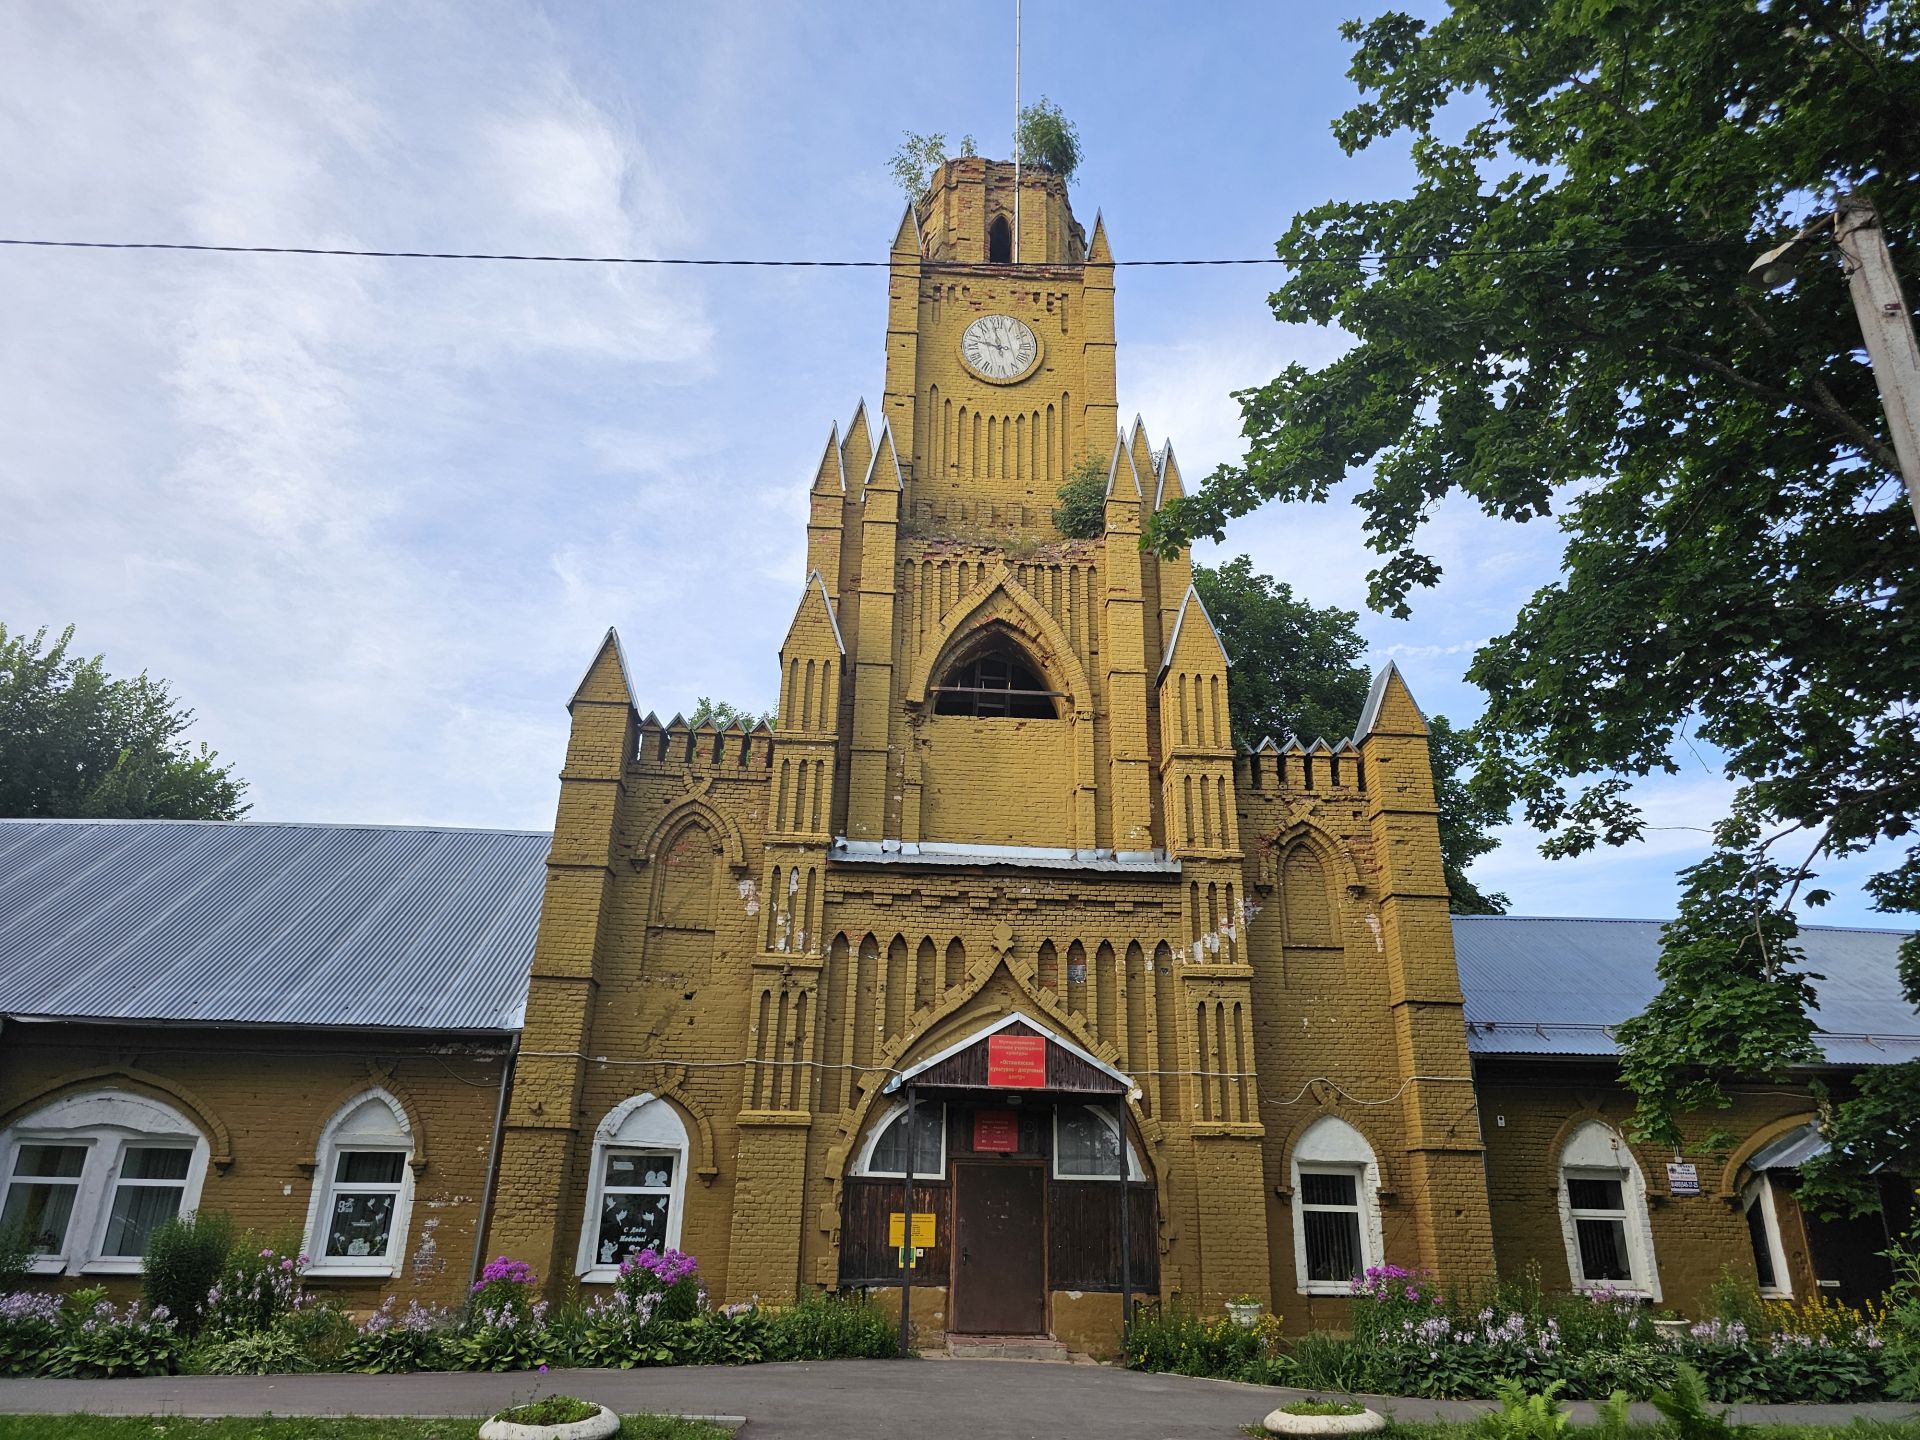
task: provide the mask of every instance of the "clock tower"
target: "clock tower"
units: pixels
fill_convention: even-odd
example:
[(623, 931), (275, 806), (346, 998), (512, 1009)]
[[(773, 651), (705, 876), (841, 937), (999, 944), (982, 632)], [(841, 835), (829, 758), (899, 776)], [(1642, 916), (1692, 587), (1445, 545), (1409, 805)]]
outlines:
[[(891, 243), (882, 399), (830, 433), (808, 484), (807, 569), (783, 644), (775, 724), (722, 731), (640, 713), (611, 633), (578, 687), (489, 1244), (591, 1286), (648, 1243), (693, 1251), (715, 1296), (783, 1301), (812, 1286), (871, 1290), (909, 1307), (918, 1333), (1052, 1334), (1076, 1348), (1112, 1351), (1129, 1295), (1216, 1308), (1232, 1295), (1345, 1297), (1352, 1274), (1384, 1257), (1462, 1277), (1489, 1269), (1485, 1191), (1450, 944), (1424, 719), (1389, 668), (1351, 740), (1233, 745), (1226, 650), (1192, 584), (1190, 558), (1142, 550), (1142, 526), (1183, 488), (1172, 446), (1117, 424), (1113, 260), (1103, 224), (1078, 225), (1059, 176), (967, 156), (942, 165)], [(1058, 528), (1059, 489), (1069, 478), (1098, 487), (1098, 523)]]

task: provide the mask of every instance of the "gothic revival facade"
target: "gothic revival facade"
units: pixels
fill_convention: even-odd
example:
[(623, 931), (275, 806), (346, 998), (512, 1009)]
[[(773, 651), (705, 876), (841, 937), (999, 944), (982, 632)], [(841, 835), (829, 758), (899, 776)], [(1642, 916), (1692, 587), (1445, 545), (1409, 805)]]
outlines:
[[(1183, 487), (1173, 449), (1117, 422), (1112, 251), (1100, 221), (1085, 235), (1055, 180), (976, 157), (948, 163), (893, 239), (882, 404), (831, 433), (811, 482), (806, 569), (782, 652), (776, 725), (726, 731), (643, 715), (611, 632), (577, 687), (553, 833), (165, 822), (0, 821), (0, 1225), (24, 1225), (45, 1284), (137, 1286), (145, 1233), (158, 1218), (207, 1206), (268, 1233), (300, 1226), (315, 1286), (369, 1311), (387, 1297), (459, 1302), (487, 1253), (531, 1261), (555, 1294), (598, 1286), (648, 1244), (693, 1251), (716, 1302), (862, 1287), (909, 1307), (917, 1334), (1035, 1334), (1110, 1353), (1128, 1296), (1217, 1312), (1229, 1296), (1265, 1299), (1292, 1330), (1343, 1323), (1352, 1278), (1384, 1262), (1463, 1282), (1535, 1269), (1549, 1286), (1605, 1287), (1691, 1310), (1730, 1265), (1774, 1295), (1862, 1297), (1885, 1285), (1884, 1235), (1909, 1223), (1910, 1192), (1890, 1182), (1884, 1216), (1820, 1225), (1794, 1204), (1795, 1167), (1822, 1145), (1805, 1079), (1736, 1088), (1732, 1109), (1692, 1121), (1679, 1151), (1631, 1144), (1610, 1031), (1654, 994), (1657, 923), (1448, 917), (1425, 720), (1393, 666), (1380, 673), (1350, 739), (1233, 746), (1227, 715), (1228, 656), (1192, 585), (1190, 560), (1141, 550), (1142, 524)], [(1920, 1032), (1894, 981), (1897, 933), (1806, 929), (1826, 1085), (1843, 1090), (1862, 1067), (1920, 1055)], [(1104, 476), (1104, 533), (1075, 539), (1054, 528), (1055, 492), (1088, 461)]]
[[(1344, 1288), (1361, 1249), (1464, 1278), (1491, 1268), (1487, 1191), (1447, 911), (1424, 720), (1393, 667), (1381, 674), (1352, 740), (1234, 750), (1227, 716), (1227, 655), (1191, 583), (1191, 561), (1141, 550), (1142, 522), (1183, 488), (1172, 445), (1153, 446), (1141, 421), (1117, 430), (1113, 258), (1100, 220), (1086, 237), (1053, 175), (1023, 176), (1016, 266), (1013, 166), (970, 157), (947, 164), (893, 239), (882, 404), (830, 436), (811, 487), (807, 572), (782, 652), (778, 720), (770, 735), (643, 719), (611, 633), (578, 688), (494, 1220), (497, 1248), (590, 1275), (648, 1239), (698, 1251), (730, 1295), (790, 1296), (800, 1285), (899, 1284), (906, 1137), (918, 1148), (915, 1208), (935, 1218), (914, 1270), (926, 1322), (966, 1330), (1115, 1330), (1123, 1287), (1216, 1308), (1225, 1296)], [(687, 1134), (679, 1168), (658, 1169), (664, 1226), (633, 1224), (634, 1125), (650, 1110)], [(1072, 540), (1054, 529), (1055, 491), (1090, 458), (1106, 475), (1104, 535)], [(1021, 1038), (1045, 1060), (1029, 1074), (996, 1064)], [(901, 1111), (909, 1087), (926, 1113), (911, 1129)]]

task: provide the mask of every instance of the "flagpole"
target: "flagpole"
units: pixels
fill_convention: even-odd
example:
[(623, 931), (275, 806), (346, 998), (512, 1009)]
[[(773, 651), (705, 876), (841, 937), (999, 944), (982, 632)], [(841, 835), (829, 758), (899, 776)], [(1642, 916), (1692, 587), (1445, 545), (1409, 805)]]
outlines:
[(1021, 0), (1015, 0), (1016, 19), (1015, 34), (1014, 97), (1013, 134), (1015, 173), (1015, 190), (1013, 212), (1013, 237), (1011, 253), (1013, 263), (1018, 264), (1020, 257), (1020, 202), (1021, 160), (1019, 139), (1020, 109)]

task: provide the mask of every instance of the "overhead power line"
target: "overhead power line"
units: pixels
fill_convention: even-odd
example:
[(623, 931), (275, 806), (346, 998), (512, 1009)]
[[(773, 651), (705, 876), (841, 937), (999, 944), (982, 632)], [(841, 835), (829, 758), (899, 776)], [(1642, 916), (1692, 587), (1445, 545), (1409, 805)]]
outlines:
[[(149, 241), (105, 241), (0, 237), (0, 246), (117, 251), (150, 251), (326, 257), (525, 262), (606, 265), (772, 268), (890, 268), (892, 259), (851, 260), (719, 257), (679, 257), (364, 249), (339, 247), (242, 245)], [(1749, 244), (1745, 237), (1736, 240), (1577, 244), (1459, 249), (1419, 260), (1567, 253), (1659, 252)], [(1278, 256), (1132, 259), (1084, 263), (1129, 268), (1203, 267), (1295, 264)], [(1364, 252), (1351, 258), (1377, 266), (1394, 257), (1378, 252)]]

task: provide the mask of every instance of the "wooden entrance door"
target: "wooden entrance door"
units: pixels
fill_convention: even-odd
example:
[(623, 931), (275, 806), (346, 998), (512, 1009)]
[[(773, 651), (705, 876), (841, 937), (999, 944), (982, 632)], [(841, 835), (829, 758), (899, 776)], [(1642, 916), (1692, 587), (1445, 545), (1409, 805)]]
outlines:
[(1042, 1334), (1046, 1332), (1045, 1297), (1046, 1174), (1043, 1165), (1013, 1163), (955, 1164), (954, 1169), (954, 1248), (952, 1256), (952, 1327), (955, 1332), (979, 1334)]

